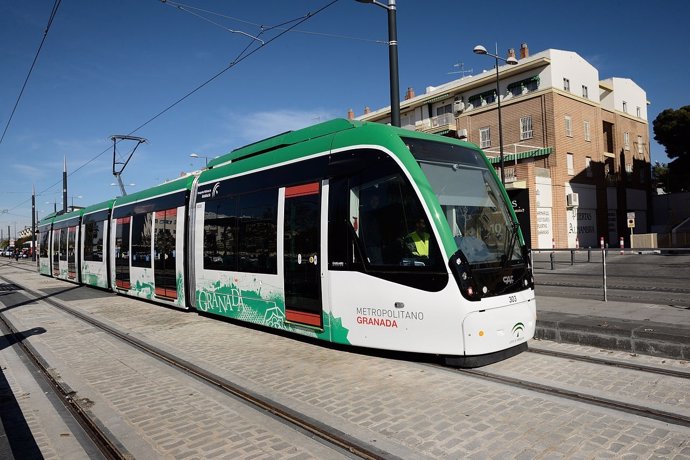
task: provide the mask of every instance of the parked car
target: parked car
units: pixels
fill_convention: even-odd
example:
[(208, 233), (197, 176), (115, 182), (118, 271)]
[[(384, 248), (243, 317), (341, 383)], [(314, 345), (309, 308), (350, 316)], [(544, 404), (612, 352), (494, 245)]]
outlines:
[(6, 248), (4, 253), (3, 255), (10, 257), (14, 256), (14, 248), (10, 247)]

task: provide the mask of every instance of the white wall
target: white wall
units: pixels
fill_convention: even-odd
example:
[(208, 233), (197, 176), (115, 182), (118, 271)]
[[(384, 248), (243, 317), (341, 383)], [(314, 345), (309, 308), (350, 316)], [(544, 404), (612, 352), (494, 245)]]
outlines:
[(603, 81), (609, 86), (613, 87), (613, 93), (602, 99), (601, 103), (604, 108), (621, 112), (623, 112), (623, 102), (627, 102), (627, 114), (636, 117), (636, 108), (639, 107), (641, 113), (640, 118), (647, 121), (647, 109), (646, 92), (630, 79), (614, 77)]
[(588, 91), (588, 95), (587, 99), (597, 102), (599, 101), (599, 75), (598, 70), (577, 54), (574, 52), (551, 49), (547, 51), (551, 60), (549, 84), (555, 88), (563, 90), (563, 79), (566, 78), (570, 81), (570, 93), (577, 96), (582, 97), (582, 85), (587, 86)]

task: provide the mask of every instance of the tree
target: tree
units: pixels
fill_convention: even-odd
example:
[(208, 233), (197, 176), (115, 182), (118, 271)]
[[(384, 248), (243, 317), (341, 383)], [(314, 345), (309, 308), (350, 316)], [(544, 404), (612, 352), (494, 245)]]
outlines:
[(668, 185), (668, 177), (669, 169), (667, 163), (661, 163), (657, 161), (652, 167), (652, 181), (654, 189), (662, 189), (666, 193), (670, 192)]
[(690, 176), (688, 168), (690, 164), (690, 105), (682, 107), (677, 110), (667, 109), (661, 112), (653, 122), (654, 138), (658, 143), (664, 146), (668, 157), (675, 160), (668, 164), (668, 172), (666, 188), (671, 192), (684, 191), (690, 190)]

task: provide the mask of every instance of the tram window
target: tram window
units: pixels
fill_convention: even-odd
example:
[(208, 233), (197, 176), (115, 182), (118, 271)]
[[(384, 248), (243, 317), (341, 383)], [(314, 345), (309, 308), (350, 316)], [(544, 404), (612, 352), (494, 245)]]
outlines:
[(372, 267), (402, 266), (423, 267), (438, 265), (440, 261), (440, 254), (434, 238), (431, 237), (430, 228), (420, 203), (409, 184), (398, 174), (389, 176), (379, 177), (351, 189), (351, 202), (357, 200), (359, 204), (359, 235), (362, 240), (366, 259)]
[(59, 245), (59, 261), (67, 261), (67, 235), (68, 229), (65, 227), (59, 230), (60, 234)]
[(207, 201), (204, 222), (204, 269), (273, 274), (277, 274), (277, 208), (278, 196), (277, 189), (268, 189), (249, 193), (238, 196)]
[[(445, 266), (425, 215), (422, 205), (412, 187), (395, 162), (389, 157), (381, 155), (375, 158), (362, 155), (361, 160), (367, 165), (347, 178), (335, 178), (331, 180), (329, 227), (329, 262), (332, 269), (361, 270), (376, 276), (380, 273), (405, 272), (445, 271)], [(360, 253), (365, 266), (358, 268), (357, 257)]]
[(239, 196), (238, 243), (238, 271), (256, 273), (277, 274), (277, 189), (260, 191)]
[(103, 248), (104, 226), (104, 221), (98, 221), (96, 222), (89, 222), (85, 224), (84, 231), (84, 260), (89, 261), (94, 261), (103, 262)]
[(48, 257), (48, 250), (49, 232), (48, 228), (46, 228), (40, 232), (40, 240), (39, 257)]
[(207, 201), (205, 206), (204, 225), (204, 269), (232, 271), (237, 271), (237, 198), (224, 198)]
[(132, 235), (131, 250), (132, 255), (131, 260), (131, 266), (136, 267), (149, 268), (152, 266), (151, 253), (152, 219), (152, 212), (134, 215), (132, 219), (131, 234)]

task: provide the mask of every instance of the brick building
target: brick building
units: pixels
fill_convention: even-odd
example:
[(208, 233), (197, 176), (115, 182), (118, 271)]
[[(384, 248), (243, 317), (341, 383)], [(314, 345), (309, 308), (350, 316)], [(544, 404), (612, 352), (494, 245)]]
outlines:
[[(631, 80), (623, 78), (600, 79), (598, 70), (576, 53), (551, 49), (530, 56), (525, 43), (521, 47), (518, 65), (499, 67), (500, 90), (506, 188), (515, 208), (529, 246), (534, 248), (599, 246), (600, 236), (611, 245), (618, 245), (620, 235), (629, 244), (628, 212), (635, 212), (635, 233), (646, 233), (648, 228), (648, 205), (651, 194), (649, 136), (646, 93)], [(417, 96), (410, 87), (401, 106), (401, 125), (405, 128), (467, 139), (483, 148), (500, 175), (499, 139), (496, 92), (496, 74), (494, 70), (452, 81), (437, 87), (428, 87), (424, 94)], [(373, 112), (367, 108), (359, 120), (390, 123), (390, 106)]]

